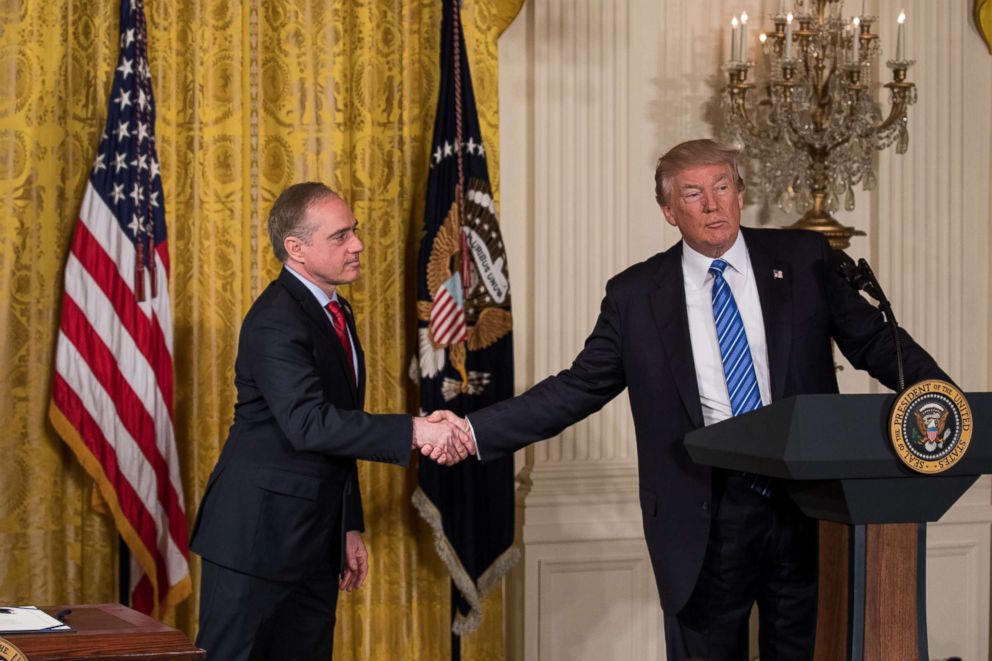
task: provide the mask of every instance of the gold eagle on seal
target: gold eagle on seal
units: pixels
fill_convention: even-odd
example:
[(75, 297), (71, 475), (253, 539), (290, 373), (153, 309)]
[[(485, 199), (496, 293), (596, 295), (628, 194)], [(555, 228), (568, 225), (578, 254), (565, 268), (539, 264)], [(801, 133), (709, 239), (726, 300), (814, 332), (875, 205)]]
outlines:
[(445, 379), (442, 389), (444, 398), (449, 401), (462, 394), (479, 394), (489, 382), (489, 374), (467, 371), (466, 364), (468, 352), (482, 350), (494, 344), (512, 330), (512, 317), (504, 249), (493, 202), (487, 182), (471, 178), (463, 204), (465, 219), (460, 219), (457, 199), (452, 205), (432, 243), (426, 271), (426, 284), (432, 300), (417, 302), (417, 316), (420, 321), (429, 322), (439, 291), (457, 270), (462, 274), (466, 328), (464, 339), (448, 345), (436, 339), (429, 326), (420, 329), (419, 348), (421, 376), (435, 377), (444, 368), (446, 352), (461, 380)]
[(945, 431), (949, 411), (938, 405), (931, 404), (920, 410), (914, 411), (917, 429), (920, 433), (920, 438), (916, 441), (918, 445), (924, 445), (928, 451), (932, 451), (938, 444), (942, 443), (949, 432)]

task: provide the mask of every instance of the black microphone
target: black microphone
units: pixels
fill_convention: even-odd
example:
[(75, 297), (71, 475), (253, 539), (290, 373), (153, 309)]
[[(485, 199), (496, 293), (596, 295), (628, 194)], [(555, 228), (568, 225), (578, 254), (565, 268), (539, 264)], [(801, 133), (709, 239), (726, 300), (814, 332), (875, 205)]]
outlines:
[(852, 258), (846, 254), (843, 250), (836, 249), (829, 251), (828, 260), (830, 270), (840, 274), (847, 280), (849, 284), (859, 290), (859, 287), (854, 283), (854, 279), (857, 275), (857, 268)]
[(887, 322), (892, 333), (897, 361), (897, 375), (898, 389), (900, 393), (905, 387), (905, 383), (900, 336), (898, 330), (898, 324), (893, 313), (891, 305), (867, 261), (862, 257), (856, 264), (846, 253), (839, 249), (831, 250), (828, 260), (830, 269), (839, 274), (857, 291), (863, 291), (870, 297), (879, 303), (879, 308)]
[(829, 256), (830, 268), (841, 275), (855, 290), (864, 291), (875, 300), (881, 303), (884, 296), (870, 267), (863, 258), (856, 265), (851, 257), (841, 250), (832, 250)]

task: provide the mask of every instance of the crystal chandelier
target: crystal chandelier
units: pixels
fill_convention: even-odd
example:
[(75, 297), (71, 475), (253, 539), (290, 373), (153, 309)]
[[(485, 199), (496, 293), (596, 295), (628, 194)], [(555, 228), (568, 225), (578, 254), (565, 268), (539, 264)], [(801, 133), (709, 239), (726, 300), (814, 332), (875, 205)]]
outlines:
[(842, 0), (796, 0), (790, 12), (784, 0), (780, 0), (779, 9), (772, 17), (774, 32), (759, 35), (759, 43), (767, 65), (767, 82), (757, 84), (763, 93), (748, 104), (748, 92), (757, 86), (747, 80), (754, 63), (748, 60), (747, 13), (732, 21), (730, 61), (724, 66), (730, 80), (722, 95), (722, 107), (731, 136), (743, 148), (742, 155), (750, 163), (749, 178), (759, 191), (787, 212), (805, 212), (793, 227), (822, 231), (835, 248), (848, 248), (851, 236), (865, 233), (842, 225), (831, 215), (842, 203), (847, 211), (855, 209), (854, 186), (861, 183), (866, 191), (875, 188), (874, 153), (895, 144), (898, 155), (906, 152), (908, 146), (907, 109), (916, 99), (916, 86), (905, 78), (912, 61), (905, 57), (905, 13), (900, 14), (895, 57), (887, 62), (893, 80), (885, 85), (889, 90), (890, 113), (884, 118), (870, 87), (873, 63), (881, 51), (878, 36), (871, 31), (878, 18), (867, 15), (864, 0), (858, 17), (844, 18)]

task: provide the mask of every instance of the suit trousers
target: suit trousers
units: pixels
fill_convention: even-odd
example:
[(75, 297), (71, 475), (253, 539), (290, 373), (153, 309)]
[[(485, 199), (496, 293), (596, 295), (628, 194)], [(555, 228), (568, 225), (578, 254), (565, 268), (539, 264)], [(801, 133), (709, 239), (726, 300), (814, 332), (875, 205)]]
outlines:
[(774, 489), (768, 498), (749, 488), (747, 477), (714, 470), (714, 512), (703, 566), (687, 605), (677, 614), (664, 616), (668, 661), (743, 661), (747, 659), (750, 615), (753, 604), (758, 604), (760, 657), (762, 661), (803, 661), (811, 658), (815, 636), (818, 540), (816, 522), (803, 515), (781, 489)]
[(310, 576), (299, 582), (272, 581), (243, 573), (203, 560), (202, 565), (199, 628), (196, 644), (205, 650), (210, 661), (270, 661), (290, 659), (304, 661), (328, 661), (332, 657), (335, 614), (338, 592), (338, 576), (339, 562), (336, 557), (329, 557)]

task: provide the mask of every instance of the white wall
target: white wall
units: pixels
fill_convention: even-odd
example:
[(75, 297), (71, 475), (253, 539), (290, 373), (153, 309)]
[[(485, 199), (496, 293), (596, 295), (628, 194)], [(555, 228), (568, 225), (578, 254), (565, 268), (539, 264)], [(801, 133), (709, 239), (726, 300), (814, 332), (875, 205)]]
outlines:
[[(570, 364), (594, 322), (607, 278), (677, 241), (677, 232), (663, 221), (653, 199), (653, 168), (659, 154), (682, 140), (715, 134), (729, 17), (745, 8), (751, 16), (752, 39), (777, 0), (530, 0), (501, 41), (502, 220), (514, 286), (517, 384), (519, 390)], [(919, 90), (919, 102), (910, 111), (910, 150), (904, 157), (889, 151), (879, 155), (879, 190), (857, 194), (857, 211), (837, 216), (869, 234), (854, 240), (850, 253), (870, 259), (902, 322), (966, 390), (989, 390), (992, 373), (989, 326), (992, 129), (992, 60), (971, 23), (972, 0), (873, 0), (868, 7), (883, 18), (880, 28), (885, 58), (893, 50), (896, 14), (904, 7), (909, 17), (907, 53), (918, 62), (909, 73)], [(510, 592), (520, 606), (508, 608), (511, 660), (658, 659), (664, 656), (660, 611), (640, 527), (633, 428), (625, 396), (595, 416), (520, 455), (520, 494), (525, 561)], [(929, 637), (933, 658), (988, 659), (992, 489), (986, 477), (941, 522), (930, 526), (928, 563)], [(839, 375), (845, 392), (875, 391), (880, 387), (848, 367)], [(777, 211), (761, 223), (753, 200), (744, 211), (744, 224), (786, 225), (793, 220)], [(847, 0), (851, 10), (860, 10), (860, 0)]]

